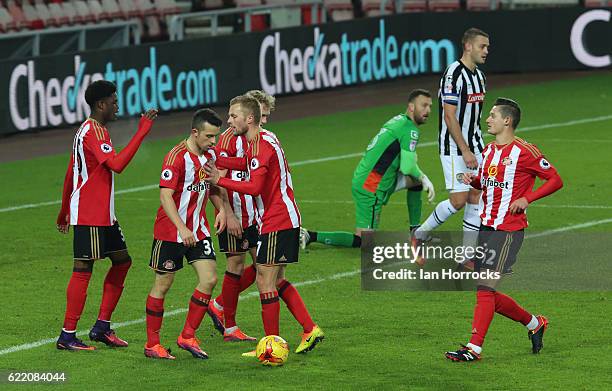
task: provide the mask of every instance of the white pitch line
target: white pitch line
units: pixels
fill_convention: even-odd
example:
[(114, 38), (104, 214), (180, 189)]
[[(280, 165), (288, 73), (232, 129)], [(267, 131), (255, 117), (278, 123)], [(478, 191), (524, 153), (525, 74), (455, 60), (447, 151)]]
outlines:
[[(524, 132), (542, 129), (570, 126), (587, 123), (604, 121), (612, 119), (612, 115), (607, 115), (564, 122), (560, 123), (546, 124), (525, 127), (517, 129), (517, 132)], [(290, 163), (290, 166), (294, 167), (344, 159), (362, 156), (363, 152), (354, 153), (307, 160)], [(61, 200), (26, 204), (10, 207), (0, 208), (1, 213), (52, 205), (57, 205), (61, 203)], [(158, 184), (149, 185), (125, 189), (116, 191), (115, 194), (123, 194), (148, 190), (157, 188)], [(437, 145), (436, 141), (419, 143), (418, 147), (428, 147)]]
[[(0, 350), (0, 356), (20, 351), (29, 350), (45, 345), (56, 342), (57, 338), (47, 338), (35, 342), (12, 346), (11, 347)], [(358, 269), (352, 271), (334, 274), (328, 277), (294, 283), (291, 284), (298, 287), (302, 286), (315, 285), (324, 282), (336, 280), (347, 277), (353, 276), (359, 274), (362, 270)], [(142, 324), (146, 322), (146, 318), (137, 319), (124, 322), (113, 323), (113, 329), (125, 327), (138, 324)], [(183, 313), (187, 312), (188, 308), (181, 308), (170, 311), (164, 313), (164, 318), (166, 318)], [(243, 300), (255, 297), (259, 297), (259, 292), (253, 291), (239, 297), (239, 300)], [(82, 331), (77, 333), (77, 336), (87, 335), (89, 331)]]
[[(612, 218), (608, 219), (598, 220), (549, 230), (537, 233), (525, 235), (525, 239), (531, 239), (539, 237), (548, 236), (556, 233), (565, 232), (578, 229), (590, 227), (597, 225), (612, 223)], [(57, 338), (48, 338), (33, 342), (13, 346), (0, 350), (0, 356), (24, 350), (28, 350), (55, 342)], [(301, 286), (314, 285), (329, 281), (335, 280), (356, 275), (360, 273), (362, 269), (358, 269), (352, 271), (334, 274), (330, 276), (317, 279), (294, 283), (294, 286)], [(146, 318), (142, 318), (123, 322), (113, 323), (113, 328), (116, 329), (146, 322)], [(186, 312), (187, 308), (181, 308), (164, 313), (165, 318)], [(258, 296), (258, 292), (250, 292), (242, 296), (238, 299), (243, 300)], [(76, 334), (79, 336), (86, 335), (87, 331), (83, 331)]]
[(558, 233), (565, 232), (578, 229), (586, 228), (598, 225), (612, 223), (612, 217), (607, 219), (599, 220), (587, 222), (585, 223), (567, 226), (549, 230), (537, 233), (524, 235), (526, 239), (529, 238), (529, 239), (547, 236)]
[[(538, 204), (537, 203), (529, 206), (529, 208), (539, 207), (542, 208), (582, 209), (612, 209), (612, 205), (560, 205)], [(345, 200), (303, 200), (298, 200), (298, 204), (302, 203), (319, 204), (353, 204), (355, 201)], [(388, 205), (406, 205), (406, 202), (389, 202)], [(153, 198), (149, 199), (133, 199), (136, 200), (144, 201), (147, 200), (153, 200)]]

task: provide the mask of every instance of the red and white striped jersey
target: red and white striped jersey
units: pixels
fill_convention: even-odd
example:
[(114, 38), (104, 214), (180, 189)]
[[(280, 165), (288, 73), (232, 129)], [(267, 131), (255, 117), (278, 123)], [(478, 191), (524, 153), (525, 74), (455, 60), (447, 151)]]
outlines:
[[(169, 188), (175, 190), (173, 197), (178, 213), (181, 219), (199, 241), (211, 236), (205, 208), (209, 197), (210, 185), (204, 181), (206, 174), (203, 167), (207, 162), (216, 160), (215, 150), (209, 149), (201, 157), (187, 150), (186, 140), (176, 146), (165, 156), (161, 171), (160, 188)], [(165, 212), (161, 205), (158, 210), (154, 228), (154, 238), (159, 240), (183, 243), (177, 229)]]
[(110, 136), (106, 128), (94, 119), (88, 118), (79, 128), (74, 138), (72, 156), (73, 185), (70, 197), (70, 225), (111, 226), (116, 221), (114, 210), (114, 173), (103, 163), (115, 155)]
[(249, 175), (250, 179), (261, 170), (266, 170), (265, 181), (259, 198), (258, 207), (261, 219), (260, 234), (300, 227), (301, 218), (297, 204), (295, 200), (290, 169), (283, 150), (277, 138), (272, 132), (262, 131), (248, 144), (247, 157)]
[[(235, 215), (242, 223), (243, 229), (259, 222), (256, 209), (256, 201), (253, 196), (237, 192), (227, 189), (228, 197), (230, 204)], [(246, 156), (247, 142), (245, 135), (239, 136), (234, 135), (231, 129), (228, 129), (219, 136), (219, 141), (215, 147), (215, 151), (219, 156), (232, 157), (242, 157)], [(244, 181), (248, 180), (248, 171), (232, 170), (228, 169), (225, 177), (235, 181)]]
[(514, 215), (509, 212), (510, 205), (516, 200), (533, 191), (536, 176), (544, 180), (548, 180), (557, 175), (557, 171), (543, 156), (537, 147), (517, 137), (512, 143), (498, 147), (493, 141), (487, 145), (483, 151), (483, 162), (479, 170), (479, 177), (482, 188), (480, 207), (480, 216), (483, 225), (502, 231), (515, 231), (523, 229), (528, 226), (526, 211)]

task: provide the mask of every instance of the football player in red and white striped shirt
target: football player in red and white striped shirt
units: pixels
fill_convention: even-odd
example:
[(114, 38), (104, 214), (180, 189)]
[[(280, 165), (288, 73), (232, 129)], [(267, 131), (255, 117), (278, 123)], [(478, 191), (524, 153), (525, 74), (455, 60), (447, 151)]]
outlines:
[(198, 277), (198, 283), (190, 299), (186, 322), (177, 340), (177, 346), (188, 351), (196, 358), (205, 359), (209, 357), (201, 348), (195, 334), (207, 310), (212, 291), (216, 284), (216, 258), (206, 213), (206, 206), (209, 198), (218, 211), (215, 221), (215, 227), (218, 233), (225, 229), (224, 190), (205, 182), (206, 173), (204, 169), (205, 164), (215, 161), (216, 155), (213, 147), (219, 132), (222, 121), (215, 112), (209, 109), (201, 109), (194, 114), (190, 136), (172, 149), (164, 158), (160, 181), (160, 197), (161, 203), (154, 226), (154, 238), (151, 255), (150, 266), (155, 272), (155, 280), (146, 302), (146, 316), (147, 342), (144, 349), (145, 356), (153, 358), (175, 359), (160, 343), (159, 334), (163, 319), (164, 299), (174, 280), (175, 273), (183, 267), (183, 257), (193, 267)]
[[(208, 181), (228, 189), (255, 196), (261, 196), (262, 204), (262, 211), (257, 252), (257, 284), (260, 294), (265, 335), (279, 335), (279, 296), (286, 303), (290, 311), (303, 328), (302, 340), (295, 353), (303, 353), (309, 351), (324, 338), (323, 332), (312, 320), (297, 290), (284, 278), (286, 264), (298, 262), (300, 214), (295, 201), (290, 170), (283, 150), (276, 137), (268, 132), (260, 130), (261, 107), (258, 101), (248, 96), (240, 96), (233, 99), (230, 103), (228, 124), (239, 135), (245, 135), (249, 143), (246, 159), (238, 158), (218, 158), (219, 166), (234, 169), (248, 170), (249, 181), (240, 182), (221, 177), (215, 166), (207, 165)], [(254, 355), (253, 351), (246, 355)]]
[(149, 110), (141, 117), (138, 130), (126, 147), (118, 155), (114, 150), (106, 124), (116, 119), (118, 108), (115, 84), (101, 79), (88, 86), (85, 93), (85, 99), (91, 110), (91, 114), (80, 127), (74, 138), (72, 154), (64, 182), (62, 205), (57, 220), (57, 229), (62, 233), (68, 233), (70, 225), (74, 225), (74, 268), (67, 290), (67, 304), (63, 328), (56, 345), (59, 350), (94, 350), (94, 346), (88, 346), (76, 337), (76, 328), (85, 304), (88, 286), (93, 269), (94, 260), (110, 257), (112, 264), (105, 279), (102, 301), (97, 320), (89, 334), (91, 340), (105, 343), (109, 346), (124, 347), (129, 344), (116, 336), (110, 325), (111, 316), (122, 293), (125, 279), (132, 262), (114, 210), (114, 173), (121, 173), (131, 160), (149, 131), (157, 115), (157, 110)]
[[(511, 267), (515, 262), (524, 237), (524, 228), (528, 227), (526, 211), (529, 204), (553, 193), (562, 187), (563, 183), (557, 171), (535, 146), (515, 136), (515, 130), (520, 120), (520, 108), (515, 101), (504, 98), (498, 98), (487, 119), (488, 133), (495, 135), (495, 141), (488, 144), (482, 152), (482, 163), (477, 175), (470, 173), (463, 173), (463, 181), (482, 192), (480, 206), (481, 224), (479, 238), (479, 246), (487, 246), (486, 262), (483, 258), (476, 263), (476, 271), (487, 270), (498, 273), (500, 277), (511, 272)], [(480, 359), (483, 342), (495, 312), (521, 323), (527, 327), (533, 353), (538, 353), (543, 347), (543, 335), (549, 323), (544, 316), (529, 313), (508, 296), (496, 290), (501, 278), (480, 279), (477, 284), (477, 299), (472, 326), (472, 336), (469, 343), (456, 351), (446, 352), (446, 357), (455, 361), (474, 361)], [(536, 176), (545, 182), (533, 191)]]
[[(261, 197), (254, 197), (250, 195), (227, 190), (229, 202), (225, 209), (234, 213), (227, 213), (227, 229), (219, 235), (220, 251), (225, 253), (227, 257), (227, 269), (224, 276), (221, 293), (216, 297), (208, 307), (208, 311), (215, 326), (224, 336), (224, 341), (251, 341), (256, 339), (243, 333), (236, 324), (235, 317), (240, 293), (255, 283), (256, 271), (255, 267), (259, 217), (257, 208), (257, 204), (261, 204)], [(229, 128), (220, 136), (219, 141), (215, 148), (217, 155), (225, 157), (245, 157), (248, 146), (246, 135), (235, 135), (233, 129)], [(244, 94), (257, 100), (261, 106), (261, 125), (266, 124), (271, 111), (275, 109), (275, 98), (263, 91), (253, 90)], [(222, 170), (220, 175), (238, 181), (246, 181), (248, 177), (248, 171), (232, 170)], [(250, 252), (254, 264), (245, 267), (246, 251)]]

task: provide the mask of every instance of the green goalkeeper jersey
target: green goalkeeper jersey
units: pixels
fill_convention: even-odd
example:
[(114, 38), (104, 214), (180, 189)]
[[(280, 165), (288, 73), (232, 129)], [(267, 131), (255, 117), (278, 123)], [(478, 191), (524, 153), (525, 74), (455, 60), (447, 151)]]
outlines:
[(417, 164), (416, 148), (419, 138), (419, 130), (409, 117), (405, 114), (400, 114), (387, 121), (379, 132), (370, 142), (364, 155), (355, 169), (352, 181), (353, 188), (379, 195), (386, 202), (394, 191), (398, 172), (409, 175), (420, 181), (422, 173)]

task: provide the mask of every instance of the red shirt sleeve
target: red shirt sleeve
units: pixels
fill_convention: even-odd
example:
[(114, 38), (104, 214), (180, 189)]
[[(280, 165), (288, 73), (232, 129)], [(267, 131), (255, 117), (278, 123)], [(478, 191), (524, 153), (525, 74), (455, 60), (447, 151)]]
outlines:
[(265, 143), (261, 143), (259, 153), (255, 156), (251, 158), (248, 164), (249, 176), (249, 180), (240, 182), (231, 180), (227, 178), (220, 178), (218, 185), (227, 189), (241, 193), (256, 196), (260, 195), (265, 181), (265, 177), (269, 169), (269, 166), (273, 156), (273, 153)]
[(539, 188), (534, 191), (527, 192), (524, 196), (527, 200), (530, 203), (553, 193), (562, 188), (563, 182), (555, 167), (551, 165), (545, 157), (540, 154), (536, 156), (529, 154), (529, 159), (527, 160), (526, 171), (531, 174), (545, 181)]
[(91, 124), (92, 128), (87, 133), (84, 139), (84, 146), (91, 154), (99, 164), (102, 164), (109, 159), (115, 157), (115, 151), (112, 145), (108, 132), (95, 124)]
[(180, 190), (179, 185), (182, 180), (182, 175), (184, 175), (184, 169), (182, 165), (184, 164), (184, 159), (175, 159), (171, 164), (168, 160), (171, 154), (170, 152), (165, 158), (162, 167), (160, 180), (159, 185), (160, 188), (168, 188), (172, 189), (176, 191)]

